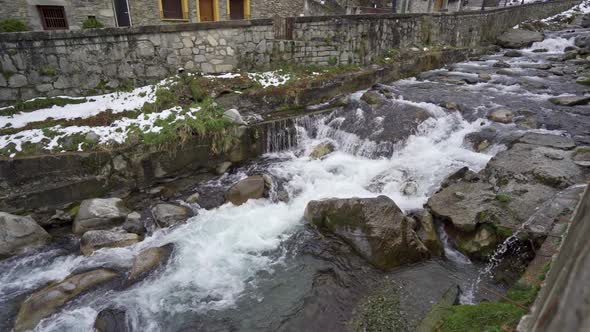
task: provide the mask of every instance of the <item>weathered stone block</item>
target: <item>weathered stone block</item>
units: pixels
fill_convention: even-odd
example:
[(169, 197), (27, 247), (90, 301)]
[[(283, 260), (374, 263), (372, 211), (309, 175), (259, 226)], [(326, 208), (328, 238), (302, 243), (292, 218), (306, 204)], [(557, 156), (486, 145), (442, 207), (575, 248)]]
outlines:
[(27, 79), (24, 75), (20, 74), (15, 74), (9, 77), (8, 84), (10, 87), (17, 88), (26, 86), (28, 84), (28, 80)]

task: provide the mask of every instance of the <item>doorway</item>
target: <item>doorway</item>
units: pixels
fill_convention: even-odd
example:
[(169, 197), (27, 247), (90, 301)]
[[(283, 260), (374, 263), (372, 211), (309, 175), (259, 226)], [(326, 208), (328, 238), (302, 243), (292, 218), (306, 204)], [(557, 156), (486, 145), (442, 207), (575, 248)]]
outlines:
[(442, 10), (443, 6), (443, 0), (435, 0), (434, 7), (434, 11), (436, 12), (440, 12)]
[(199, 18), (200, 22), (204, 22), (213, 21), (215, 20), (214, 1), (215, 0), (199, 0), (199, 13), (200, 17)]
[(131, 24), (130, 20), (129, 9), (127, 0), (114, 0), (114, 4), (117, 22), (117, 26), (122, 27), (129, 27)]
[(230, 19), (233, 20), (242, 20), (246, 17), (245, 12), (244, 0), (231, 0), (229, 1), (230, 5)]

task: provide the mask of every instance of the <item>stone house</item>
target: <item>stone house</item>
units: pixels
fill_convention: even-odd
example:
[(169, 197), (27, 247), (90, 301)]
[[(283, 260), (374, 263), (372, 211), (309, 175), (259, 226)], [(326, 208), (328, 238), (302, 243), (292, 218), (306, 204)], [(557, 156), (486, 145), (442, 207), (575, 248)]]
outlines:
[(345, 10), (340, 3), (355, 3), (359, 0), (331, 0), (337, 6), (329, 6), (325, 4), (325, 0), (10, 0), (4, 1), (0, 9), (0, 20), (10, 18), (18, 19), (26, 23), (31, 30), (50, 30), (81, 29), (83, 22), (90, 18), (96, 19), (106, 27), (120, 27), (177, 23), (189, 23), (257, 18), (270, 18), (276, 16), (291, 16), (335, 14), (344, 14)]
[[(10, 18), (18, 19), (26, 23), (31, 30), (80, 30), (87, 19), (96, 19), (106, 27), (121, 27), (178, 23), (189, 23), (262, 18), (298, 16), (312, 16), (388, 12), (387, 6), (391, 7), (391, 1), (387, 0), (9, 0), (0, 5), (0, 20)], [(447, 3), (460, 0), (397, 0), (398, 13), (438, 11), (433, 2)]]

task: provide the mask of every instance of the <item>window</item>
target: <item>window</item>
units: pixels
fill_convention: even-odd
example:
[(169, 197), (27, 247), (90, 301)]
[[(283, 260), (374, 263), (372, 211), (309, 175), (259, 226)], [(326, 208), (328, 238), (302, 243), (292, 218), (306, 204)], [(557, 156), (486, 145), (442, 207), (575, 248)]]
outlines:
[(68, 29), (68, 25), (65, 13), (64, 6), (38, 6), (41, 22), (45, 30), (61, 30)]
[(180, 20), (184, 20), (188, 19), (188, 4), (186, 0), (160, 0), (160, 14), (163, 19)]
[(250, 19), (250, 0), (227, 0), (227, 15), (229, 19), (233, 20)]

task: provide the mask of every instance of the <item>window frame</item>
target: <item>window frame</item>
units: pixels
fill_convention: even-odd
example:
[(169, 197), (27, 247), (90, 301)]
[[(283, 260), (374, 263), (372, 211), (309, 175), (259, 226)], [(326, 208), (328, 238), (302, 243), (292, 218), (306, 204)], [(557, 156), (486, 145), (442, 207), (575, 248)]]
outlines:
[[(37, 9), (42, 26), (44, 31), (52, 31), (69, 30), (69, 24), (66, 13), (65, 6), (47, 5), (39, 5), (38, 4)], [(52, 27), (47, 25), (47, 17), (44, 12), (44, 9), (60, 9), (63, 14), (63, 20), (66, 26), (62, 27)]]
[(182, 14), (183, 18), (168, 18), (164, 17), (163, 6), (163, 1), (166, 1), (164, 0), (158, 0), (159, 11), (160, 19), (163, 21), (173, 21), (188, 22), (190, 19), (190, 15), (188, 5), (188, 0), (180, 0), (181, 4)]
[[(244, 0), (243, 6), (244, 20), (250, 20), (251, 18), (251, 7), (250, 0)], [(226, 8), (227, 13), (226, 13), (228, 21), (229, 20), (231, 20), (231, 0), (226, 0)]]
[[(219, 0), (213, 0), (213, 11), (214, 17), (213, 22), (215, 22), (220, 21), (219, 10)], [(202, 0), (196, 0), (196, 4), (197, 22), (202, 22), (204, 21), (201, 21), (200, 6), (200, 1)]]

